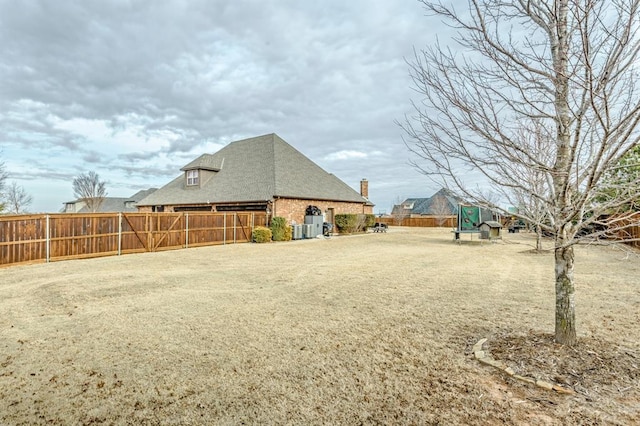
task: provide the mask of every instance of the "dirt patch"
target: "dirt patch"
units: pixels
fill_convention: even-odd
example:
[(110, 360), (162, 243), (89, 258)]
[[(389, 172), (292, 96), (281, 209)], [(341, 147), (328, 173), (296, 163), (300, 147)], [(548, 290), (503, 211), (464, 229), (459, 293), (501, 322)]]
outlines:
[[(619, 343), (593, 337), (582, 337), (575, 346), (569, 347), (554, 343), (553, 335), (531, 331), (525, 334), (517, 335), (495, 335), (484, 345), (493, 357), (502, 361), (518, 375), (560, 385), (575, 392), (577, 396), (576, 400), (587, 406), (591, 404), (597, 405), (611, 420), (619, 414), (627, 414), (631, 420), (640, 414), (638, 407), (629, 406), (630, 410), (623, 409), (631, 401), (640, 401), (638, 385), (640, 381), (640, 354), (631, 348), (620, 346)], [(556, 405), (564, 398), (553, 395), (540, 396), (540, 401)]]
[[(557, 347), (550, 339), (554, 318), (553, 253), (531, 256), (521, 251), (533, 248), (533, 234), (508, 234), (498, 243), (463, 240), (457, 245), (448, 229), (413, 229), (392, 227), (385, 233), (261, 245), (245, 244), (6, 268), (0, 272), (0, 424), (243, 424), (530, 424), (631, 424), (639, 422), (640, 394), (637, 363), (640, 346), (640, 298), (637, 255), (611, 247), (578, 247), (576, 255), (578, 347)], [(576, 390), (575, 396), (560, 395), (513, 380), (506, 374), (476, 362), (470, 349), (486, 336), (488, 351), (523, 374), (562, 383)]]

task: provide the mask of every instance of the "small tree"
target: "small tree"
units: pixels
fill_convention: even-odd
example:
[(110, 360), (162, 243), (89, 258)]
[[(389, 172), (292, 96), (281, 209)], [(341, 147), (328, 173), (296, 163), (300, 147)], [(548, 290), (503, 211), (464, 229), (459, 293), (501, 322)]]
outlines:
[[(550, 224), (550, 214), (547, 202), (551, 193), (547, 174), (541, 167), (528, 167), (524, 162), (515, 162), (508, 172), (511, 176), (504, 176), (505, 179), (513, 179), (519, 183), (513, 186), (507, 187), (502, 191), (504, 198), (511, 204), (517, 207), (517, 213), (513, 214), (521, 221), (531, 221), (534, 225), (536, 236), (536, 251), (542, 251), (542, 242), (543, 228), (540, 224)], [(517, 138), (522, 148), (535, 153), (539, 156), (538, 161), (548, 164), (552, 161), (551, 153), (553, 153), (554, 138), (552, 133), (540, 120), (532, 119), (525, 119), (516, 132)]]
[(451, 207), (449, 202), (443, 194), (435, 194), (429, 208), (429, 212), (435, 217), (436, 223), (439, 227), (442, 227), (449, 217), (452, 216)]
[(22, 186), (18, 185), (14, 180), (7, 188), (5, 197), (6, 203), (6, 207), (10, 213), (19, 214), (24, 213), (24, 209), (31, 204), (33, 200), (32, 196), (27, 193)]
[(74, 194), (78, 200), (83, 201), (91, 212), (97, 212), (106, 195), (105, 182), (100, 180), (99, 175), (92, 171), (80, 175), (73, 180), (73, 188)]
[(391, 217), (392, 215), (394, 225), (401, 226), (404, 220), (404, 219), (410, 217), (411, 209), (406, 207), (401, 198), (397, 196), (396, 200), (396, 204), (392, 208)]

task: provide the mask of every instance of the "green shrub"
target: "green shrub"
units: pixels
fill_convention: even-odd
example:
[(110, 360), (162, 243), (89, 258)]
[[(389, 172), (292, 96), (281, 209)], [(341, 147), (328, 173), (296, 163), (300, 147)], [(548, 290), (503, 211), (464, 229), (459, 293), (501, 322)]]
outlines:
[(252, 232), (252, 240), (257, 243), (262, 243), (271, 242), (272, 238), (272, 233), (270, 229), (265, 227), (260, 226), (256, 226)]
[(291, 228), (287, 223), (285, 218), (281, 217), (272, 217), (270, 227), (272, 233), (272, 237), (273, 241), (290, 241), (292, 238), (292, 232)]
[(336, 214), (334, 218), (336, 227), (340, 233), (351, 233), (355, 227), (357, 220), (357, 215), (353, 214)]
[[(335, 214), (335, 224), (338, 229), (339, 233), (344, 233), (344, 234), (360, 232), (366, 230), (367, 226), (371, 226), (375, 223), (375, 219), (374, 215), (356, 214)], [(369, 221), (371, 221), (371, 225), (368, 225)]]
[(373, 227), (376, 221), (375, 216), (374, 214), (366, 214), (365, 217), (365, 227), (368, 228)]

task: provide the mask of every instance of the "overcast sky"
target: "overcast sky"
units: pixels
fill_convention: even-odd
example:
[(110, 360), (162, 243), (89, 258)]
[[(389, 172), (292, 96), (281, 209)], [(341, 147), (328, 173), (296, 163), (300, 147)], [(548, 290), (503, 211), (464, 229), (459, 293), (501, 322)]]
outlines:
[(181, 173), (179, 169), (202, 153), (213, 153), (232, 141), (274, 132), (326, 170), (358, 191), (361, 178), (367, 178), (375, 213), (388, 212), (399, 198), (430, 196), (439, 189), (407, 164), (411, 156), (401, 139), (402, 131), (394, 122), (411, 112), (412, 87), (405, 58), (410, 59), (414, 51), (434, 42), (442, 27), (437, 18), (429, 18), (417, 0), (327, 0), (319, 1), (281, 0), (167, 0), (163, 1), (101, 0), (66, 1), (0, 0), (0, 155), (11, 178), (33, 195), (32, 212), (60, 211), (63, 202), (73, 200), (72, 179), (82, 172), (95, 171), (107, 182), (108, 196), (128, 197), (140, 189), (162, 186)]

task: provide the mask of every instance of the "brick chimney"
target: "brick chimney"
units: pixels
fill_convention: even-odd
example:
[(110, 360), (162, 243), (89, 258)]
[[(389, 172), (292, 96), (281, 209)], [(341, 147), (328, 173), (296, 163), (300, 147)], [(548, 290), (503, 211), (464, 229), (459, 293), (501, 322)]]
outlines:
[(368, 182), (366, 178), (363, 178), (360, 183), (360, 193), (363, 197), (368, 199)]

